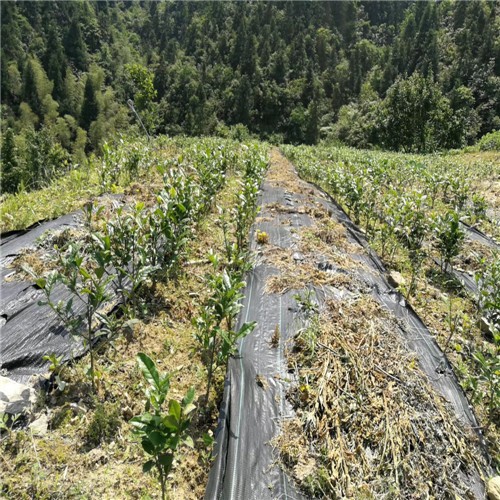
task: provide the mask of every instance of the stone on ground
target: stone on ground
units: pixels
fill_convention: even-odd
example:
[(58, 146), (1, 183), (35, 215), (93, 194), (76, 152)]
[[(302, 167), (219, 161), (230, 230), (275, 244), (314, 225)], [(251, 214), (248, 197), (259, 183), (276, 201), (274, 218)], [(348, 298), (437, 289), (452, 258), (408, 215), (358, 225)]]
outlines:
[(0, 376), (0, 414), (5, 413), (12, 415), (17, 415), (29, 412), (36, 400), (36, 394), (33, 388), (13, 380), (7, 377)]

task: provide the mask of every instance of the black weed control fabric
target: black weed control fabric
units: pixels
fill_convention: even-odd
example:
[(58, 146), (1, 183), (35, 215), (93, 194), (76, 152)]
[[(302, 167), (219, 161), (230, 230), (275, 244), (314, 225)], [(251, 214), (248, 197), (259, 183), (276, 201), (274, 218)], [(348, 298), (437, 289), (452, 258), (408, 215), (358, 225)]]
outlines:
[[(476, 241), (494, 250), (499, 248), (498, 244), (486, 235), (477, 229), (466, 224), (462, 223), (461, 226), (465, 233), (467, 238), (473, 241)], [(479, 293), (477, 284), (474, 276), (470, 274), (460, 270), (452, 268), (448, 271), (464, 286), (466, 290), (475, 295)], [(439, 262), (437, 262), (438, 266)]]
[[(8, 377), (23, 383), (29, 383), (32, 376), (46, 372), (48, 364), (42, 356), (53, 353), (62, 357), (62, 361), (67, 361), (84, 353), (85, 349), (81, 342), (72, 337), (61, 324), (55, 313), (47, 306), (39, 306), (38, 302), (43, 298), (43, 293), (33, 281), (10, 279), (15, 271), (8, 266), (24, 251), (37, 248), (37, 241), (53, 232), (82, 226), (82, 212), (75, 212), (53, 220), (37, 223), (26, 230), (9, 232), (2, 235), (0, 250), (1, 254), (0, 265), (0, 370)], [(57, 285), (52, 294), (54, 302), (62, 301), (66, 303), (71, 294), (63, 286)], [(75, 303), (75, 311), (83, 310), (84, 303)]]
[[(37, 302), (42, 299), (42, 293), (32, 281), (11, 281), (7, 279), (14, 271), (7, 266), (24, 250), (34, 248), (37, 240), (48, 231), (77, 227), (79, 223), (79, 213), (73, 213), (56, 219), (38, 224), (24, 231), (12, 232), (2, 236), (1, 247), (0, 273), (1, 285), (0, 312), (2, 320), (0, 332), (0, 368), (7, 371), (7, 376), (19, 382), (27, 383), (31, 376), (43, 372), (46, 364), (42, 359), (44, 355), (54, 353), (66, 360), (70, 358), (74, 349), (76, 354), (81, 353), (82, 349), (65, 330), (49, 307), (40, 307)], [(54, 298), (61, 301), (67, 298), (62, 287), (58, 287), (54, 292)]]
[[(210, 473), (205, 498), (232, 500), (298, 499), (303, 497), (279, 466), (279, 457), (270, 443), (279, 431), (280, 422), (293, 416), (293, 411), (285, 396), (294, 376), (288, 373), (284, 347), (288, 340), (293, 338), (301, 326), (300, 313), (293, 297), (299, 290), (281, 294), (265, 293), (265, 281), (279, 270), (260, 261), (255, 242), (251, 244), (257, 259), (253, 271), (249, 273), (240, 322), (257, 321), (257, 328), (240, 343), (238, 356), (230, 360), (216, 438), (215, 462)], [(417, 354), (422, 368), (438, 393), (450, 402), (457, 416), (467, 426), (478, 427), (477, 421), (447, 359), (415, 312), (387, 282), (383, 265), (376, 255), (370, 252), (362, 235), (345, 213), (329, 196), (312, 184), (308, 201), (303, 195), (293, 194), (264, 181), (260, 197), (261, 211), (259, 220), (252, 229), (251, 242), (255, 241), (255, 230), (268, 232), (270, 245), (294, 249), (294, 229), (311, 225), (309, 216), (293, 209), (312, 202), (320, 203), (339, 223), (343, 224), (352, 243), (357, 243), (366, 250), (355, 257), (363, 260), (368, 270), (360, 277), (370, 288), (373, 296), (407, 325), (401, 332), (409, 348)], [(464, 478), (477, 498), (484, 498), (484, 485), (478, 474), (473, 477)], [(286, 217), (266, 210), (267, 205), (277, 203), (287, 209)], [(270, 338), (278, 325), (280, 334), (279, 347), (270, 348)], [(323, 255), (317, 255), (317, 266), (322, 269), (328, 264)], [(319, 303), (327, 297), (329, 292), (322, 289), (315, 294)]]

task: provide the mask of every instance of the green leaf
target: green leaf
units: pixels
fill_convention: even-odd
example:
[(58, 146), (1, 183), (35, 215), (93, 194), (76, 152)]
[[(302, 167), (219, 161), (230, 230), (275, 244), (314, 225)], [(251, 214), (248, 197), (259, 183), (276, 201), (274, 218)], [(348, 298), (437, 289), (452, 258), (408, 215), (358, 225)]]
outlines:
[(162, 448), (164, 445), (166, 440), (165, 436), (161, 433), (157, 431), (153, 431), (148, 434), (148, 439), (152, 442), (156, 449), (157, 448)]
[(144, 473), (146, 473), (150, 471), (154, 466), (155, 464), (153, 460), (148, 460), (145, 464), (144, 462), (142, 469)]
[(238, 333), (238, 337), (243, 337), (252, 332), (256, 325), (256, 324), (255, 320), (254, 322), (246, 323), (241, 327)]
[(55, 378), (55, 380), (57, 387), (59, 391), (63, 392), (67, 385), (67, 382), (63, 381), (58, 374)]
[(217, 267), (219, 262), (217, 255), (212, 252), (212, 250), (210, 250), (208, 256), (209, 261), (213, 264), (214, 267)]
[(193, 411), (196, 409), (196, 405), (192, 404), (189, 404), (184, 407), (184, 415), (188, 415)]
[(143, 353), (138, 353), (137, 358), (138, 365), (147, 381), (158, 390), (161, 388), (160, 379), (158, 372), (154, 363), (149, 356)]
[(159, 460), (159, 462), (163, 467), (168, 468), (172, 465), (173, 461), (173, 454), (167, 453), (165, 454), (160, 455)]
[(227, 289), (231, 289), (231, 283), (230, 278), (226, 270), (224, 270), (223, 273), (223, 280), (225, 285)]
[(146, 438), (144, 438), (141, 443), (142, 446), (145, 452), (151, 455), (154, 455), (155, 453), (155, 448), (153, 444)]
[(215, 440), (214, 440), (213, 436), (209, 435), (210, 434), (204, 433), (202, 437), (203, 442), (207, 447), (212, 446)]
[(185, 407), (192, 403), (194, 401), (195, 393), (194, 387), (191, 387), (187, 392), (185, 396), (182, 401), (182, 406)]
[(66, 305), (65, 309), (67, 314), (71, 313), (73, 305), (73, 297), (69, 299)]
[(169, 414), (174, 417), (177, 421), (178, 422), (180, 422), (181, 418), (181, 413), (182, 411), (181, 406), (178, 402), (174, 400), (170, 400), (169, 403)]
[(134, 417), (129, 421), (132, 426), (135, 427), (140, 430), (145, 429), (143, 428), (147, 425), (142, 418), (144, 416), (137, 416), (139, 417)]
[(45, 289), (46, 285), (46, 279), (42, 278), (40, 278), (36, 280), (36, 284), (39, 288), (44, 289)]
[(165, 375), (164, 377), (160, 379), (160, 391), (163, 397), (165, 397), (169, 390), (170, 382), (170, 380), (169, 375)]
[(100, 280), (104, 274), (105, 273), (105, 269), (103, 267), (99, 267), (95, 269), (95, 273), (98, 279)]
[(191, 436), (187, 436), (184, 440), (184, 444), (191, 448), (194, 448), (194, 442)]
[(169, 449), (174, 450), (176, 450), (179, 445), (180, 439), (179, 435), (175, 434), (176, 435), (171, 436), (168, 441), (168, 445)]
[(81, 274), (83, 278), (87, 279), (91, 279), (91, 277), (88, 271), (84, 268), (79, 267), (79, 273)]
[(179, 427), (178, 422), (173, 416), (169, 415), (163, 418), (163, 424), (169, 429), (174, 430), (172, 431), (177, 431)]

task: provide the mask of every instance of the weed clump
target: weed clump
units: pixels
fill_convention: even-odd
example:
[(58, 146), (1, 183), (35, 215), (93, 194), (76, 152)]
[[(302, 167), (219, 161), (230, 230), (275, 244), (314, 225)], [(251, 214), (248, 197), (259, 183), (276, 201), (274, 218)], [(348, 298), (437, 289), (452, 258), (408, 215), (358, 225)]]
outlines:
[(281, 336), (280, 329), (279, 325), (277, 324), (272, 335), (270, 343), (271, 347), (276, 348), (279, 346), (280, 336)]
[(269, 236), (267, 232), (258, 230), (256, 233), (256, 239), (257, 243), (261, 245), (268, 244), (269, 242)]
[(86, 428), (84, 437), (87, 445), (92, 448), (99, 446), (101, 443), (113, 440), (120, 426), (120, 417), (117, 403), (105, 402), (103, 403), (97, 403), (94, 413)]

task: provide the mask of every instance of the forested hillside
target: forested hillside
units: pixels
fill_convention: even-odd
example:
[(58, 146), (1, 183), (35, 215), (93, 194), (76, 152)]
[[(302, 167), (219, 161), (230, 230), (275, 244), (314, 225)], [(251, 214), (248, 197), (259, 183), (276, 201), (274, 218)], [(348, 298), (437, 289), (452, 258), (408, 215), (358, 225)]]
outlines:
[(3, 190), (8, 191), (36, 187), (54, 174), (86, 160), (88, 153), (101, 151), (104, 142), (120, 132), (131, 132), (138, 126), (126, 104), (132, 98), (150, 133), (241, 136), (249, 132), (276, 142), (316, 143), (322, 135), (356, 146), (422, 152), (461, 147), (500, 127), (500, 2), (170, 2), (84, 2), (2, 2), (1, 93), (2, 102)]

